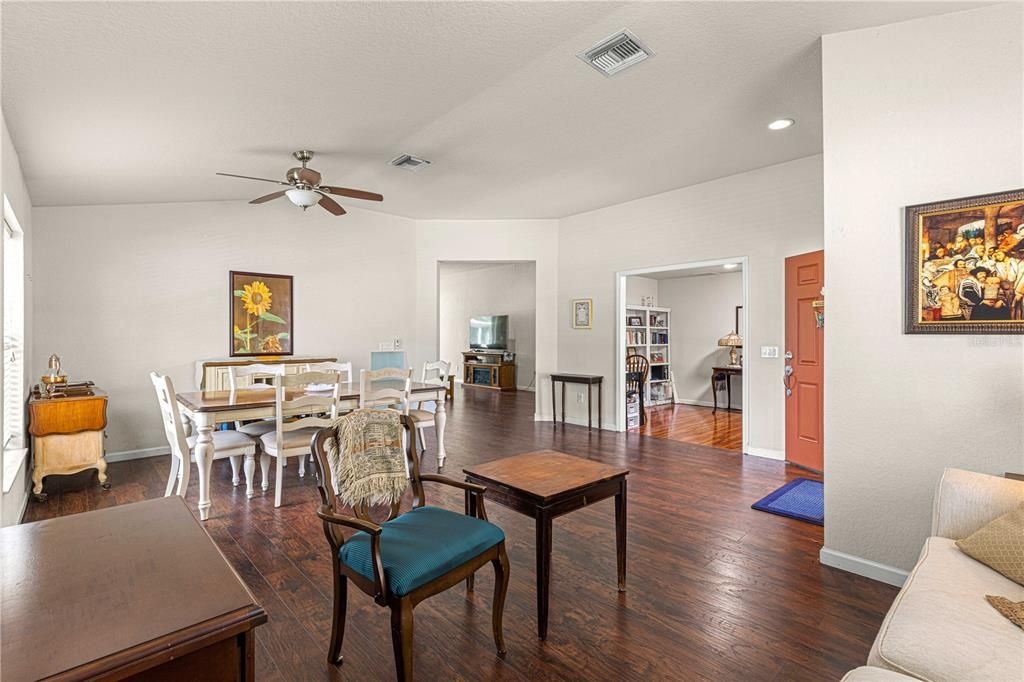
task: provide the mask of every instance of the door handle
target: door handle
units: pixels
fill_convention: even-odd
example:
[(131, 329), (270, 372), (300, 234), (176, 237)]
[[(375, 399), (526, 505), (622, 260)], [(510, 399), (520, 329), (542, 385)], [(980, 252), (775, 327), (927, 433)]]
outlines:
[(785, 388), (785, 394), (788, 399), (793, 393), (791, 386), (792, 375), (794, 371), (792, 366), (786, 365), (784, 369), (783, 384)]

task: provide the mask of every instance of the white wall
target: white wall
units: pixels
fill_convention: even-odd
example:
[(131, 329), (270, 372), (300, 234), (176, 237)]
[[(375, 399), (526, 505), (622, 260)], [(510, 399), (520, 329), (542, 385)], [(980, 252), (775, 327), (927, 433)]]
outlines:
[[(717, 346), (717, 341), (735, 327), (735, 307), (743, 303), (743, 277), (740, 269), (729, 273), (659, 280), (658, 296), (662, 307), (671, 307), (670, 323), (671, 365), (676, 388), (676, 402), (703, 405), (713, 405), (713, 397), (710, 385), (711, 367), (729, 364), (729, 349)], [(742, 382), (736, 376), (732, 380), (732, 404), (737, 407), (742, 406)], [(724, 392), (719, 400), (724, 401), (726, 397)]]
[(558, 220), (547, 220), (439, 221), (416, 221), (416, 277), (414, 288), (417, 303), (416, 310), (415, 358), (418, 362), (437, 357), (439, 352), (438, 293), (439, 264), (444, 261), (534, 261), (536, 269), (535, 287), (536, 307), (536, 371), (539, 377), (537, 399), (535, 410), (537, 417), (551, 419), (550, 383), (545, 380), (552, 372), (562, 369), (558, 364), (558, 305), (562, 303), (558, 291)]
[(655, 279), (651, 278), (636, 276), (631, 276), (626, 278), (626, 305), (647, 305), (643, 302), (646, 297), (653, 297), (655, 306), (662, 305), (658, 303), (659, 285), (659, 281)]
[(536, 361), (536, 268), (534, 262), (497, 264), (463, 263), (441, 263), (439, 270), (439, 358), (452, 363), (457, 380), (461, 382), (463, 375), (462, 352), (469, 349), (469, 318), (482, 315), (509, 315), (509, 343), (516, 353), (517, 386), (522, 389), (533, 390)]
[[(258, 207), (242, 202), (223, 202), (36, 208), (36, 356), (42, 362), (52, 351), (61, 355), (72, 379), (91, 379), (110, 393), (107, 451), (120, 452), (166, 445), (148, 375), (152, 371), (170, 374), (178, 391), (194, 390), (194, 361), (229, 355), (228, 271), (241, 270), (294, 275), (294, 350), (297, 355), (329, 355), (353, 362), (356, 370), (368, 366), (369, 354), (379, 342), (399, 337), (410, 344), (415, 332), (414, 221), (352, 207), (340, 219), (315, 208), (305, 212), (282, 200)], [(42, 373), (38, 365), (29, 374)]]
[(824, 561), (892, 580), (913, 565), (929, 529), (933, 491), (944, 467), (952, 466), (996, 474), (1024, 470), (1024, 400), (1021, 395), (1024, 354), (1020, 336), (903, 335), (902, 330), (903, 206), (1023, 187), (1024, 179), (1024, 72), (1022, 68), (1022, 5), (998, 6), (824, 37), (823, 43), (826, 296), (825, 454), (826, 505)]
[[(637, 268), (678, 264), (729, 257), (748, 256), (749, 295), (749, 346), (782, 345), (784, 314), (784, 257), (822, 248), (822, 217), (821, 156), (814, 156), (749, 172), (562, 219), (559, 230), (559, 371), (601, 374), (609, 379), (604, 406), (604, 423), (613, 425), (615, 417), (614, 385), (616, 368), (615, 327), (615, 273)], [(762, 359), (750, 353), (746, 363), (750, 390), (750, 452), (781, 456), (784, 442), (784, 399), (781, 388), (782, 359)], [(594, 299), (594, 329), (572, 330), (569, 299), (587, 297)], [(585, 411), (572, 403), (566, 412), (576, 423), (585, 422)]]
[[(0, 111), (0, 127), (2, 131), (2, 144), (0, 148), (0, 197), (6, 196), (24, 232), (25, 276), (24, 291), (25, 295), (24, 306), (25, 363), (26, 369), (25, 376), (26, 388), (33, 383), (31, 370), (33, 356), (31, 342), (33, 335), (33, 277), (32, 260), (34, 231), (32, 226), (33, 218), (31, 200), (24, 180), (19, 157)], [(0, 527), (19, 522), (27, 498), (28, 484), (27, 468), (29, 461), (26, 457), (11, 485), (9, 493), (0, 496)], [(0, 259), (0, 306), (3, 300), (2, 258)], [(3, 415), (3, 402), (4, 388), (0, 377), (0, 415)]]

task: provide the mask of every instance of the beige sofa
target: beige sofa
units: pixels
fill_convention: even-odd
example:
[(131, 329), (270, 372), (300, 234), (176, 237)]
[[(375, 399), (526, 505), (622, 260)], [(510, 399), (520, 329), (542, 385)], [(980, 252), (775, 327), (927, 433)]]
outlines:
[(1024, 682), (1024, 631), (999, 614), (984, 598), (986, 594), (1003, 596), (1015, 601), (1024, 601), (1024, 588), (961, 552), (954, 543), (1024, 502), (1024, 482), (955, 469), (946, 469), (939, 483), (934, 502), (931, 537), (926, 540), (919, 559), (891, 607), (872, 646), (866, 667), (857, 668), (842, 679), (847, 682), (879, 682), (913, 678), (935, 682)]

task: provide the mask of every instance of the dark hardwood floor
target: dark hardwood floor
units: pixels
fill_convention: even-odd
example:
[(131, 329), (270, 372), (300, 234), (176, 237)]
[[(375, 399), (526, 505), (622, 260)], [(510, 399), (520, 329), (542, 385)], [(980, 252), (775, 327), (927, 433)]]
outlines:
[[(512, 576), (505, 611), (506, 660), (495, 656), (490, 630), (492, 571), (479, 572), (474, 594), (456, 587), (421, 604), (415, 614), (415, 670), (420, 680), (833, 680), (863, 662), (896, 589), (818, 564), (821, 527), (751, 510), (750, 504), (802, 471), (790, 471), (781, 463), (671, 440), (533, 422), (533, 394), (460, 390), (450, 407), (446, 443), (450, 455), (443, 472), (460, 478), (463, 465), (547, 447), (629, 468), (628, 592), (617, 594), (613, 500), (604, 501), (555, 520), (549, 638), (541, 643), (536, 636), (533, 520), (494, 504), (487, 505), (490, 519), (506, 531)], [(216, 461), (214, 511), (205, 527), (269, 614), (269, 622), (257, 630), (257, 667), (259, 680), (394, 679), (389, 614), (358, 590), (350, 589), (343, 665), (337, 670), (325, 663), (332, 605), (329, 549), (314, 511), (318, 499), (311, 473), (300, 482), (295, 465), (287, 468), (283, 507), (274, 509), (272, 492), (247, 502), (243, 487), (232, 488), (227, 460)], [(103, 492), (88, 474), (46, 480), (49, 501), (29, 504), (28, 522), (162, 495), (167, 477), (167, 457), (111, 464), (112, 491)], [(430, 484), (427, 501), (462, 511), (463, 497)], [(431, 435), (423, 470), (437, 470)], [(194, 506), (198, 493), (193, 482), (187, 500)]]
[(648, 418), (646, 424), (638, 428), (637, 432), (643, 435), (699, 445), (704, 445), (737, 452), (742, 451), (742, 412), (721, 409), (714, 413), (712, 408), (690, 405), (674, 404), (648, 408)]

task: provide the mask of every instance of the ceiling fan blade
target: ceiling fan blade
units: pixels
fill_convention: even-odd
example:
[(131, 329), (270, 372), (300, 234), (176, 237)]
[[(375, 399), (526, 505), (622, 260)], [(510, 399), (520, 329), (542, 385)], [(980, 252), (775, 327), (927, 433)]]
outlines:
[(321, 174), (313, 169), (307, 168), (298, 169), (298, 177), (301, 182), (314, 186), (318, 185), (321, 179)]
[(336, 195), (372, 201), (382, 201), (384, 197), (380, 194), (356, 189), (328, 186), (320, 186), (318, 189), (325, 192)]
[(270, 182), (282, 185), (290, 186), (290, 183), (284, 182), (282, 181), (241, 175), (217, 172), (216, 174), (221, 176), (232, 177), (255, 180), (260, 181)]
[(285, 195), (288, 190), (282, 190), (277, 192), (276, 192), (254, 199), (249, 202), (251, 204), (261, 204), (275, 199)]
[(326, 210), (336, 216), (340, 216), (346, 213), (345, 209), (332, 199), (324, 194), (321, 194), (321, 198), (318, 203)]

